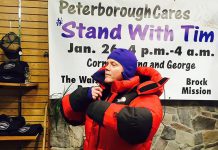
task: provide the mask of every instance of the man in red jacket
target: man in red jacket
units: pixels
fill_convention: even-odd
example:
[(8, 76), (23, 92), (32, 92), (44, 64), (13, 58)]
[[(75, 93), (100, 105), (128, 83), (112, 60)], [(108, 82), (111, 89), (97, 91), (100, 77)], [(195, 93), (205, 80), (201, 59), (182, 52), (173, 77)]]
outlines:
[(152, 139), (158, 128), (162, 120), (162, 108), (159, 97), (163, 91), (163, 86), (168, 79), (162, 77), (155, 69), (147, 67), (137, 67), (137, 60), (135, 55), (131, 52), (125, 49), (116, 49), (108, 56), (107, 65), (99, 70), (91, 77), (99, 83), (99, 86), (97, 86), (86, 88), (79, 88), (70, 94), (65, 96), (62, 100), (62, 104), (61, 111), (64, 117), (70, 124), (74, 125), (85, 124), (85, 128), (86, 138), (84, 142), (84, 150), (150, 150)]

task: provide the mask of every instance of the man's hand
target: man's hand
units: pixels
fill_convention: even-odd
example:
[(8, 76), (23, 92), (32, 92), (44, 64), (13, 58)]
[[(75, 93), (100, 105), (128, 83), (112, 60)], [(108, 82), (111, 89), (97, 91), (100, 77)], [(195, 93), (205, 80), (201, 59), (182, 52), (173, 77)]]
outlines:
[(102, 93), (103, 89), (102, 88), (98, 86), (95, 86), (91, 88), (91, 91), (92, 97), (94, 100), (98, 100), (102, 97)]

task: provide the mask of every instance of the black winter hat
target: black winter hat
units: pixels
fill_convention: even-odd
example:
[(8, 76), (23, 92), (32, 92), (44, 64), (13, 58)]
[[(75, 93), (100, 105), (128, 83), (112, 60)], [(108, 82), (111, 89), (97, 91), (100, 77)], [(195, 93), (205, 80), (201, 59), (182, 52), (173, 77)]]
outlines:
[(3, 37), (0, 42), (0, 46), (4, 52), (8, 59), (18, 59), (20, 56), (20, 52), (22, 51), (20, 45), (20, 40), (19, 36), (17, 36), (14, 32), (10, 32), (8, 33), (4, 36)]

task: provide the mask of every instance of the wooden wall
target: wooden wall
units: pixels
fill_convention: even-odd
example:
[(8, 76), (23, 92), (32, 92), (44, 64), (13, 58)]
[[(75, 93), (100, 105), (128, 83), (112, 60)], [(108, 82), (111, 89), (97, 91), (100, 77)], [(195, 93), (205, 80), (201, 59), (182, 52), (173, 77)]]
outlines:
[[(44, 57), (45, 52), (48, 52), (48, 14), (47, 10), (48, 6), (48, 0), (22, 0), (21, 3), (22, 7), (21, 36), (21, 44), (23, 55), (21, 60), (28, 62), (30, 69), (31, 79), (30, 77), (31, 82), (38, 83), (38, 88), (26, 91), (22, 99), (22, 114), (25, 118), (27, 122), (33, 124), (40, 123), (43, 125), (45, 111), (45, 107), (48, 102), (49, 89), (48, 64), (48, 57)], [(19, 0), (1, 0), (0, 7), (0, 39), (7, 33), (11, 31), (18, 34), (18, 6)], [(18, 93), (16, 89), (0, 88), (0, 114), (6, 114), (12, 116), (16, 116), (18, 112), (17, 110), (18, 106), (17, 99), (18, 101)], [(28, 142), (21, 142), (25, 149), (41, 149), (43, 136), (39, 136), (41, 137), (36, 141)], [(17, 149), (18, 141), (0, 141), (0, 149)], [(6, 60), (3, 52), (0, 48), (0, 63)], [(49, 147), (48, 140), (49, 137), (47, 133), (46, 138), (46, 150)], [(10, 26), (10, 20), (11, 22), (11, 29)], [(48, 127), (48, 121), (47, 124)]]

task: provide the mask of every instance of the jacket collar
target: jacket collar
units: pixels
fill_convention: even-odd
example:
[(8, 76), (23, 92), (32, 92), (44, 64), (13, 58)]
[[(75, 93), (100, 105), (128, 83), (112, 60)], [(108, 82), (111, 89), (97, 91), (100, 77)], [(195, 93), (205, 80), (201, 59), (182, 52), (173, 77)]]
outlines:
[(155, 94), (159, 96), (163, 93), (164, 87), (163, 87), (165, 83), (170, 79), (168, 78), (162, 78), (159, 72), (153, 68), (149, 67), (138, 67), (137, 70), (137, 76), (138, 74), (141, 78), (142, 79), (147, 79), (145, 80), (141, 80), (142, 82), (140, 84), (137, 88), (137, 92), (139, 95), (146, 94)]
[(140, 83), (140, 81), (139, 76), (136, 76), (128, 80), (116, 81), (113, 82), (111, 86), (111, 92), (114, 93), (118, 93), (130, 90), (131, 89)]

